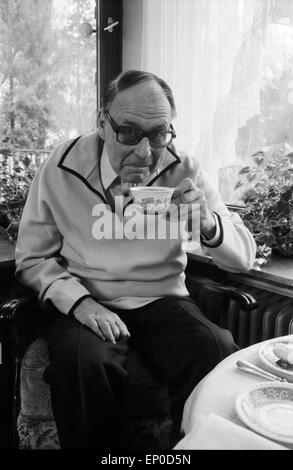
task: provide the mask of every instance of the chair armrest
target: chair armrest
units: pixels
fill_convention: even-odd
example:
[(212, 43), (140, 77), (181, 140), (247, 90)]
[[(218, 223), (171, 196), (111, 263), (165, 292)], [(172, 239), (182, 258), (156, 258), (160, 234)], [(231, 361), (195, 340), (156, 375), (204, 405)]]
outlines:
[(14, 297), (1, 302), (0, 305), (0, 345), (2, 349), (2, 373), (5, 378), (5, 402), (7, 407), (8, 425), (8, 438), (11, 444), (12, 448), (17, 448), (17, 444), (18, 438), (16, 424), (20, 403), (19, 389), (21, 365), (24, 354), (29, 344), (32, 340), (32, 330), (31, 326), (35, 303), (30, 295), (22, 295), (19, 294)]
[(230, 300), (233, 300), (239, 303), (242, 309), (248, 311), (255, 309), (259, 306), (259, 300), (254, 295), (235, 286), (227, 284), (226, 281), (224, 285), (218, 281), (214, 281), (205, 276), (197, 275), (189, 275), (186, 280), (186, 285), (189, 292), (192, 297), (196, 297), (199, 289), (203, 291), (207, 294), (216, 294)]
[(4, 347), (10, 356), (13, 355), (16, 361), (22, 358), (25, 350), (31, 341), (40, 335), (41, 328), (39, 324), (40, 320), (39, 309), (35, 298), (29, 293), (15, 295), (15, 296), (0, 303), (0, 333)]
[(29, 312), (31, 305), (32, 307), (32, 302), (31, 298), (27, 297), (20, 297), (18, 298), (16, 297), (11, 299), (3, 301), (0, 305), (0, 325), (14, 323), (22, 319), (25, 314)]

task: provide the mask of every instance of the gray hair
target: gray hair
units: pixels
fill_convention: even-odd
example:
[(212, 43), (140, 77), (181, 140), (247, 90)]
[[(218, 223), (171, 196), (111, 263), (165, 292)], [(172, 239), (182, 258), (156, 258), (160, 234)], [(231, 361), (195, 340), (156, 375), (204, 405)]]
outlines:
[(176, 110), (175, 103), (172, 91), (168, 84), (165, 81), (154, 74), (149, 72), (134, 70), (128, 70), (128, 71), (120, 73), (115, 79), (110, 82), (106, 91), (103, 98), (102, 103), (104, 109), (108, 111), (111, 104), (119, 92), (121, 92), (138, 84), (146, 82), (154, 81), (159, 84), (163, 91), (170, 104), (171, 108), (172, 118), (176, 118)]

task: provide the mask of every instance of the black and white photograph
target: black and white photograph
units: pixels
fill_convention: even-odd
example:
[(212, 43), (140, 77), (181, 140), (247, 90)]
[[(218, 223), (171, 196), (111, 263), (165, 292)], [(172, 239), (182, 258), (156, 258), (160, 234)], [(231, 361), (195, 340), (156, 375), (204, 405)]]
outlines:
[(67, 462), (98, 467), (117, 466), (139, 468), (145, 465), (194, 465), (214, 451), (293, 451), (293, 0), (0, 0), (0, 452), (27, 463), (31, 460)]

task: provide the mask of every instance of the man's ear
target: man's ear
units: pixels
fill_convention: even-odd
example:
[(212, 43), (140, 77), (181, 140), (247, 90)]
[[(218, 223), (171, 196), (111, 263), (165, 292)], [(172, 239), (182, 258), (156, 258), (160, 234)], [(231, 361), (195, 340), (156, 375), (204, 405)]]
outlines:
[(101, 139), (105, 140), (105, 120), (104, 113), (103, 109), (98, 111), (98, 132)]

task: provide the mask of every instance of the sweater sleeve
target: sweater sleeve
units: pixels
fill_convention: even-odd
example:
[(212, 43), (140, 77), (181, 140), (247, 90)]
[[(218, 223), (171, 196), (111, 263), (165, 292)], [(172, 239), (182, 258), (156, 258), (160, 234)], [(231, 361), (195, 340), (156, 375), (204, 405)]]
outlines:
[(42, 166), (31, 185), (27, 200), (24, 208), (20, 224), (15, 253), (16, 267), (16, 278), (23, 284), (33, 289), (37, 294), (41, 305), (51, 301), (60, 312), (67, 314), (78, 300), (83, 297), (91, 294), (82, 284), (80, 279), (70, 274), (63, 265), (64, 260), (60, 255), (60, 251), (62, 247), (62, 235), (59, 231), (49, 206), (46, 199), (46, 192), (42, 178), (43, 167)]
[(197, 184), (204, 192), (207, 200), (208, 208), (216, 214), (219, 218), (221, 234), (220, 235), (220, 243), (216, 243), (215, 246), (208, 246), (208, 244), (202, 241), (202, 247), (204, 252), (212, 257), (215, 263), (222, 269), (232, 272), (245, 272), (252, 268), (255, 260), (256, 250), (256, 244), (252, 235), (243, 223), (241, 217), (236, 213), (230, 213), (217, 190), (214, 189), (210, 183), (207, 175), (202, 171), (200, 171), (197, 180)]

